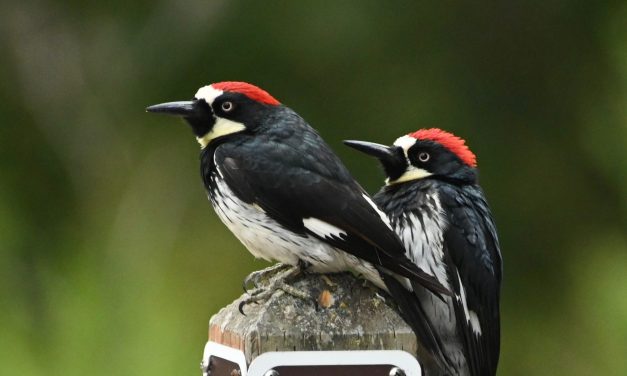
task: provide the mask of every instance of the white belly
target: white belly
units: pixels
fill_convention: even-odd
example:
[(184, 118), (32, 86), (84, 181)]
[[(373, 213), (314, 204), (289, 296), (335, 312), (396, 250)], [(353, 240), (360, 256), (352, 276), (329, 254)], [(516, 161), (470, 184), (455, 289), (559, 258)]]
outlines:
[(300, 259), (311, 265), (308, 270), (320, 273), (329, 273), (347, 271), (351, 271), (361, 275), (383, 289), (384, 285), (377, 271), (372, 265), (330, 245), (309, 234), (297, 234), (287, 229), (266, 214), (258, 205), (245, 203), (236, 196), (224, 181), (216, 177), (216, 189), (210, 199), (219, 218), (255, 257), (297, 266)]

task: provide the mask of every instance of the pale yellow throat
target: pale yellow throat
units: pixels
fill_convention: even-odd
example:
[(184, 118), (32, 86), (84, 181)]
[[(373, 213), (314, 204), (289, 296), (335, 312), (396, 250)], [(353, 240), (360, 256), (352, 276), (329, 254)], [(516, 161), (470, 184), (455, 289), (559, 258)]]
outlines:
[(220, 137), (231, 134), (235, 133), (240, 132), (246, 129), (245, 125), (234, 121), (218, 117), (212, 129), (202, 137), (197, 137), (197, 141), (198, 141), (202, 150), (213, 140)]
[(386, 185), (391, 185), (405, 182), (413, 180), (421, 179), (433, 175), (426, 170), (412, 167), (405, 172), (405, 173), (395, 180), (386, 179)]

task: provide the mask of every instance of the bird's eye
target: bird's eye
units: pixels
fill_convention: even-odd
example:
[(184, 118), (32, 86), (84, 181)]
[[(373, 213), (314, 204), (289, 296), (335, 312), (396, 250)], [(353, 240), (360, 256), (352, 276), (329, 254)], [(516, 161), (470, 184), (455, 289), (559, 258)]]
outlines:
[(429, 153), (425, 152), (422, 152), (418, 155), (418, 159), (422, 162), (427, 162), (430, 158), (430, 157)]
[(233, 110), (234, 106), (233, 102), (227, 101), (226, 101), (221, 104), (221, 109), (225, 112), (229, 112)]

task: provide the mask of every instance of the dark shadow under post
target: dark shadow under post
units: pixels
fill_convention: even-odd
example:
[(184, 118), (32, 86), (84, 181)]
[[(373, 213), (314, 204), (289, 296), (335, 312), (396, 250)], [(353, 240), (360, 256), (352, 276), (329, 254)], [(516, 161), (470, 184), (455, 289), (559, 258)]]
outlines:
[(299, 289), (310, 293), (318, 302), (317, 306), (311, 301), (300, 300), (282, 292), (275, 293), (266, 303), (247, 305), (244, 309), (246, 316), (242, 315), (238, 310), (239, 303), (244, 295), (220, 311), (210, 319), (209, 330), (209, 340), (243, 351), (248, 363), (262, 353), (271, 351), (312, 350), (404, 350), (412, 354), (416, 353), (416, 338), (412, 331), (395, 310), (377, 293), (377, 289), (349, 274), (335, 274), (324, 276), (316, 274), (306, 274), (300, 276), (290, 284)]

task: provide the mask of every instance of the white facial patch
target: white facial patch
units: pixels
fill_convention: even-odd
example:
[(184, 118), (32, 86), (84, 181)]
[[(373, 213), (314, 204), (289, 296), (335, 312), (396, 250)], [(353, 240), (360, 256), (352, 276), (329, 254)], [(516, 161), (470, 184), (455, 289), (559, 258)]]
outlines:
[(394, 142), (394, 146), (401, 147), (407, 160), (408, 167), (404, 173), (398, 179), (391, 181), (389, 178), (385, 180), (386, 185), (390, 185), (409, 181), (424, 178), (429, 176), (433, 174), (426, 170), (414, 167), (409, 160), (408, 155), (408, 150), (413, 146), (414, 146), (417, 140), (411, 136), (405, 135), (400, 137)]
[[(206, 134), (201, 137), (197, 137), (197, 140), (201, 146), (203, 150), (213, 139), (230, 134), (242, 131), (246, 129), (244, 124), (220, 117), (214, 115), (215, 123), (211, 130)], [(224, 93), (222, 90), (215, 89), (212, 85), (208, 85), (199, 89), (195, 95), (195, 99), (203, 99), (210, 107), (215, 99)]]
[(407, 135), (400, 137), (394, 142), (394, 146), (398, 146), (402, 148), (404, 152), (405, 156), (407, 156), (408, 150), (416, 143), (416, 139)]
[(216, 89), (212, 86), (210, 84), (199, 89), (195, 95), (196, 100), (197, 99), (202, 99), (204, 100), (211, 106), (214, 100), (219, 96), (223, 94), (223, 91), (221, 90)]
[(399, 178), (395, 180), (386, 179), (386, 185), (391, 185), (409, 181), (424, 178), (432, 175), (433, 174), (424, 169), (417, 168), (411, 165), (405, 171)]
[(244, 124), (223, 118), (215, 117), (215, 123), (211, 130), (202, 137), (196, 137), (203, 150), (213, 139), (215, 139), (219, 137), (238, 132), (245, 130), (246, 128)]

